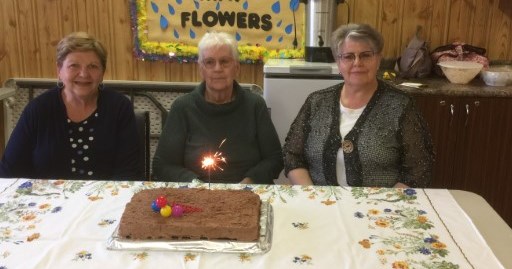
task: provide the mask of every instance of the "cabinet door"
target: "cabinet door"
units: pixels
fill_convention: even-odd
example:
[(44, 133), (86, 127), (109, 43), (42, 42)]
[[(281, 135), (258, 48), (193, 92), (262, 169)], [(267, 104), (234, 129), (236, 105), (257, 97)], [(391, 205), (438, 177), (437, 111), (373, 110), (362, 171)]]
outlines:
[(436, 155), (433, 176), (433, 181), (430, 187), (439, 188), (457, 189), (475, 192), (486, 199), (508, 224), (512, 226), (512, 98), (501, 97), (497, 98), (487, 97), (480, 98), (425, 95), (415, 95), (416, 104), (423, 115), (430, 129)]
[(492, 134), (495, 127), (493, 116), (495, 114), (492, 100), (489, 98), (458, 98), (454, 104), (457, 106), (456, 113), (459, 113), (460, 127), (456, 148), (455, 149), (456, 153), (454, 163), (454, 175), (458, 180), (457, 188), (482, 193), (486, 184), (486, 178), (490, 167), (495, 163), (497, 158), (495, 145)]
[(512, 224), (512, 168), (512, 98), (459, 98), (456, 103), (461, 109), (457, 110), (462, 114), (459, 118), (461, 122), (460, 133), (457, 138), (455, 161), (453, 176), (459, 183), (455, 185), (460, 189), (471, 191), (479, 194), (485, 198), (508, 223)]
[(435, 155), (435, 162), (433, 170), (433, 177), (430, 187), (437, 188), (453, 188), (456, 184), (453, 172), (458, 125), (457, 116), (460, 114), (455, 112), (457, 108), (452, 97), (431, 95), (414, 95), (417, 107), (422, 113), (431, 133)]

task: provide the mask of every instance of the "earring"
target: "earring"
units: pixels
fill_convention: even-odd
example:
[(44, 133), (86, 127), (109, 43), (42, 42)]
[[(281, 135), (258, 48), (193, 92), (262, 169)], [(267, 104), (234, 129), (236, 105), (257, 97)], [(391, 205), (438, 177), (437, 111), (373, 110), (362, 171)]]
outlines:
[(57, 87), (60, 89), (64, 88), (64, 84), (59, 78), (57, 82)]
[(105, 89), (104, 88), (104, 85), (102, 81), (101, 83), (99, 83), (98, 89), (101, 90)]

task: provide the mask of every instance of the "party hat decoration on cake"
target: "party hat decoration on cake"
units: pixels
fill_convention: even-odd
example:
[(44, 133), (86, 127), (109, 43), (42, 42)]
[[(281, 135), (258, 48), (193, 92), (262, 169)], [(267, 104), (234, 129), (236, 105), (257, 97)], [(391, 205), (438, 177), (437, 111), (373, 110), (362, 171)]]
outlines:
[[(203, 169), (207, 169), (208, 173), (208, 176), (209, 190), (211, 181), (210, 178), (211, 170), (215, 170), (218, 169), (222, 171), (223, 171), (223, 168), (219, 166), (221, 162), (226, 164), (226, 159), (222, 154), (222, 153), (223, 152), (217, 151), (213, 154), (208, 154), (202, 158), (202, 167)], [(219, 150), (223, 144), (226, 140), (227, 139), (223, 139), (220, 144), (218, 148)]]

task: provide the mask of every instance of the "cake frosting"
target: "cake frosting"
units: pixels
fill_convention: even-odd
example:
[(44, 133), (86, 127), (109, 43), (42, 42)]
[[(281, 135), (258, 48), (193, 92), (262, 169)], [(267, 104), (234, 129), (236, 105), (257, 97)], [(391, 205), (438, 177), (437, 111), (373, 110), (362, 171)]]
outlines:
[[(258, 195), (250, 191), (240, 190), (221, 190), (174, 188), (160, 188), (143, 190), (135, 194), (127, 205), (121, 219), (119, 227), (119, 236), (124, 239), (139, 240), (222, 240), (250, 242), (259, 240), (261, 200)], [(165, 196), (170, 205), (175, 204), (183, 205), (184, 207), (196, 209), (185, 213), (180, 217), (164, 217), (159, 213), (155, 213), (151, 208), (152, 203), (158, 196)]]

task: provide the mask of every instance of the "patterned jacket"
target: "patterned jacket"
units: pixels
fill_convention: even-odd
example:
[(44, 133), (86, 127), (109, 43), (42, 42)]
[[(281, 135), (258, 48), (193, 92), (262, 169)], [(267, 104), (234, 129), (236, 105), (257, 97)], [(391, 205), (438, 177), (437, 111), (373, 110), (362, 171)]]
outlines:
[(336, 170), (337, 152), (343, 144), (347, 181), (350, 186), (368, 186), (391, 187), (398, 182), (414, 187), (427, 187), (431, 179), (433, 162), (433, 149), (430, 134), (421, 115), (415, 106), (413, 99), (405, 93), (379, 80), (378, 88), (372, 97), (351, 131), (342, 139), (339, 131), (340, 117), (340, 109), (339, 100), (343, 83), (312, 93), (305, 102), (291, 126), (284, 145), (283, 151), (286, 176), (294, 168), (307, 168), (315, 185), (338, 185), (336, 177)]

